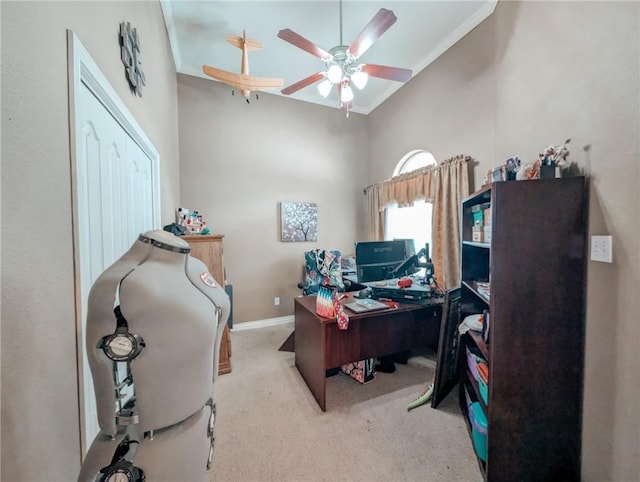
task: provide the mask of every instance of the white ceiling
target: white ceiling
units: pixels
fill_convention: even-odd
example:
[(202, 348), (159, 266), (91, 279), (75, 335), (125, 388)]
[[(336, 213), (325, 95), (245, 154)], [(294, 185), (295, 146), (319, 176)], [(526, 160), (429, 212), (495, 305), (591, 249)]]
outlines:
[[(263, 49), (249, 52), (249, 67), (251, 76), (284, 78), (284, 87), (325, 69), (322, 60), (277, 37), (279, 30), (288, 28), (327, 51), (340, 43), (340, 4), (339, 0), (255, 1), (208, 1), (160, 0), (164, 14), (177, 72), (216, 81), (203, 73), (202, 66), (206, 65), (239, 73), (241, 66), (241, 51), (226, 42), (227, 35), (241, 36), (244, 29), (248, 38), (257, 40), (263, 44)], [(498, 0), (445, 1), (418, 0), (408, 1), (388, 0), (384, 1), (344, 0), (342, 7), (342, 44), (349, 45), (381, 8), (391, 9), (399, 19), (359, 58), (363, 62), (411, 69), (416, 75), (492, 13)], [(404, 84), (394, 81), (371, 78), (362, 92), (354, 88), (353, 112), (368, 114)], [(318, 92), (316, 83), (287, 97), (317, 104), (339, 108), (336, 89), (325, 99)], [(280, 89), (272, 89), (270, 93), (281, 96)], [(238, 101), (245, 101), (238, 94)]]

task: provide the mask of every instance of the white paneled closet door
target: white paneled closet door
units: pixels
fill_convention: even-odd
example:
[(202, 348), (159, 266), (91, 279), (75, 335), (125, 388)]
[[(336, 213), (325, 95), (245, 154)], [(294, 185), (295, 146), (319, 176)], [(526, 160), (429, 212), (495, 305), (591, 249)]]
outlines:
[(92, 285), (100, 274), (129, 249), (140, 233), (159, 227), (159, 182), (157, 153), (117, 95), (74, 35), (70, 32), (69, 41), (74, 60), (72, 96), (74, 122), (71, 128), (75, 146), (73, 160), (75, 212), (74, 219), (77, 290), (80, 308), (77, 314), (80, 393), (80, 427), (83, 457), (99, 430), (94, 388), (87, 357), (85, 335), (88, 296)]

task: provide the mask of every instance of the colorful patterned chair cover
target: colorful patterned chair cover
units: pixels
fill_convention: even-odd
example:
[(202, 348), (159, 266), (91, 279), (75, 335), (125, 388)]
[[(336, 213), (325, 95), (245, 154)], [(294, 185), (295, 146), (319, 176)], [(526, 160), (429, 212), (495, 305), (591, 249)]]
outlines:
[(334, 286), (340, 291), (345, 291), (345, 284), (342, 277), (342, 270), (341, 263), (342, 259), (341, 252), (337, 250), (314, 249), (310, 251), (305, 252), (305, 281), (298, 285), (303, 291), (304, 295), (314, 294), (318, 292), (318, 287), (323, 284)]

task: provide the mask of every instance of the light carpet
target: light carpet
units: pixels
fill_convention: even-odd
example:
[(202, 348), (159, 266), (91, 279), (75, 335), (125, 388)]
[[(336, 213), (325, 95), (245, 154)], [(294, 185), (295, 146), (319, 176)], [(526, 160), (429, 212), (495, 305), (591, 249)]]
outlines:
[(467, 429), (457, 404), (457, 393), (451, 393), (436, 410), (428, 404), (407, 412), (407, 405), (424, 391), (434, 375), (434, 363), (421, 356), (412, 356), (406, 365), (398, 364), (395, 373), (378, 373), (373, 381), (363, 386), (343, 373), (327, 378), (327, 412), (322, 412), (294, 364), (294, 353), (277, 350), (293, 329), (292, 323), (279, 326), (232, 332), (232, 372), (219, 377), (217, 383), (217, 404), (216, 439), (211, 481), (368, 481), (482, 481)]

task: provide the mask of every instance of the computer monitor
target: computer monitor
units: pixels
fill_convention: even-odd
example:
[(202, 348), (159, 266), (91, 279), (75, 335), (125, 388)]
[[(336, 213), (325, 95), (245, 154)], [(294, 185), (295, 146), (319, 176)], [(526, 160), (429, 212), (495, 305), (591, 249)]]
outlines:
[(363, 283), (393, 278), (393, 273), (398, 266), (415, 254), (414, 239), (395, 239), (397, 240), (385, 241), (357, 242), (355, 247), (356, 259), (356, 266), (358, 282)]

